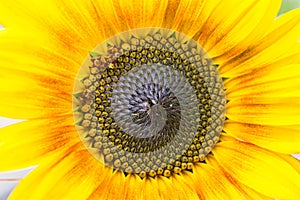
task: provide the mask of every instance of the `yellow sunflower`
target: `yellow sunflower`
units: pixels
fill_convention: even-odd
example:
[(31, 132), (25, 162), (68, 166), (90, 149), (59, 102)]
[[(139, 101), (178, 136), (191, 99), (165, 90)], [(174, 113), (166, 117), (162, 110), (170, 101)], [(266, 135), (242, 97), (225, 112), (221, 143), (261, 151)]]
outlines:
[(1, 99), (0, 116), (26, 120), (26, 121), (0, 129), (0, 170), (3, 171), (38, 165), (15, 189), (9, 199), (129, 199), (298, 199), (300, 195), (300, 163), (289, 154), (300, 153), (300, 48), (298, 40), (300, 35), (300, 10), (296, 9), (276, 18), (281, 0), (221, 0), (204, 0), (200, 1), (176, 0), (169, 1), (123, 0), (100, 1), (50, 0), (39, 1), (35, 0), (0, 0), (0, 22), (5, 28), (0, 31)]

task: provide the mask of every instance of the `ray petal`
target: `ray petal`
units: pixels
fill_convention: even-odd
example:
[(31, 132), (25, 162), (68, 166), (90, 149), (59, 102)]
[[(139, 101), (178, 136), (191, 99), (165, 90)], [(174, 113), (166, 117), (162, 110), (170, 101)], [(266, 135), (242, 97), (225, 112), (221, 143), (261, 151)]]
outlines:
[(64, 149), (67, 150), (80, 141), (76, 133), (75, 127), (72, 124), (72, 116), (63, 116), (55, 118), (26, 121), (9, 126), (0, 129), (0, 154), (2, 159), (0, 161), (0, 171), (10, 170), (37, 165), (49, 156), (56, 153), (56, 151)]
[(238, 138), (245, 141), (262, 147), (273, 151), (290, 154), (295, 153), (300, 153), (300, 125), (285, 126), (267, 125), (254, 124), (244, 123), (232, 121), (227, 121), (225, 124), (224, 129), (228, 135)]
[(213, 152), (217, 160), (226, 171), (228, 173), (245, 185), (269, 197), (283, 199), (297, 199), (300, 194), (300, 175), (295, 168), (275, 153), (253, 145), (235, 140), (220, 142), (213, 150)]
[(231, 59), (227, 59), (224, 63), (220, 62), (220, 73), (224, 76), (229, 77), (233, 77), (239, 75), (245, 74), (251, 72), (253, 69), (269, 65), (285, 57), (287, 53), (292, 52), (299, 51), (299, 46), (298, 42), (300, 29), (300, 9), (295, 9), (279, 17), (273, 22), (271, 27), (266, 31), (263, 38), (246, 46), (242, 52), (238, 53), (234, 50), (226, 55), (227, 58), (232, 57)]
[[(98, 186), (100, 184), (106, 180), (108, 176), (111, 176), (111, 170), (100, 164), (88, 151), (77, 149), (65, 156), (63, 159), (54, 161), (50, 159), (47, 165), (41, 165), (32, 172), (24, 179), (19, 184), (12, 194), (11, 199), (48, 199), (46, 198), (55, 199), (73, 199), (84, 200), (88, 198), (89, 196)], [(29, 187), (34, 188), (28, 192)]]
[(227, 104), (227, 109), (226, 114), (229, 119), (239, 122), (247, 123), (251, 124), (272, 125), (276, 126), (293, 125), (300, 125), (300, 119), (299, 117), (300, 113), (300, 97), (295, 97), (280, 97), (276, 98), (268, 97), (245, 97), (241, 98), (233, 99)]

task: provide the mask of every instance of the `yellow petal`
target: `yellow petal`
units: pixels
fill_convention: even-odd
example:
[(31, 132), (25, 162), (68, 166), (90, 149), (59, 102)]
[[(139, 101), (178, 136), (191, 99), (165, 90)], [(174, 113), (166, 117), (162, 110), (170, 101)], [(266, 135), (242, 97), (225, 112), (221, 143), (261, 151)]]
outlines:
[(293, 155), (281, 154), (277, 154), (280, 158), (284, 160), (292, 166), (293, 166), (296, 171), (297, 169), (297, 171), (300, 175), (300, 169), (299, 160), (292, 156)]
[[(209, 161), (208, 164), (199, 164), (195, 165), (193, 170), (193, 174), (188, 176), (192, 182), (190, 184), (196, 189), (200, 199), (214, 199), (218, 200), (233, 199), (244, 199), (243, 195), (238, 189), (225, 175), (222, 169), (215, 167), (216, 163)], [(213, 160), (210, 157), (209, 160)]]
[[(228, 14), (227, 9), (223, 9), (224, 15), (225, 20), (217, 26), (217, 30), (213, 31), (207, 40), (209, 46), (205, 46), (209, 52), (211, 56), (227, 60), (229, 55), (236, 54), (240, 52), (248, 46), (261, 39), (265, 33), (270, 27), (279, 10), (281, 4), (281, 0), (271, 0), (267, 1), (250, 1), (246, 3), (242, 3), (235, 7), (236, 11), (230, 12), (230, 15), (235, 16), (231, 13), (241, 13), (237, 10), (241, 10), (242, 16), (237, 17), (233, 18), (227, 22), (227, 16)], [(231, 20), (234, 19), (235, 21)]]
[[(76, 3), (68, 0), (64, 1), (52, 1), (46, 0), (42, 2), (31, 0), (26, 1), (18, 0), (12, 2), (5, 0), (1, 2), (0, 14), (1, 24), (3, 24), (6, 28), (20, 31), (25, 29), (26, 31), (21, 32), (38, 31), (38, 34), (46, 32), (49, 36), (51, 35), (55, 37), (59, 33), (64, 36), (65, 39), (75, 37), (74, 40), (80, 38), (84, 40), (86, 35), (94, 36), (91, 40), (98, 36), (97, 15), (91, 2), (89, 1), (81, 1)], [(100, 19), (98, 23), (101, 23)]]
[[(179, 197), (179, 199), (200, 200), (200, 196), (197, 194), (198, 188), (193, 187), (188, 181), (185, 177), (184, 175), (175, 175), (175, 177), (173, 179), (173, 186), (177, 193)], [(177, 192), (180, 191), (182, 190), (185, 192)], [(170, 200), (172, 199), (174, 198), (170, 198)]]
[(176, 175), (176, 177), (172, 177), (169, 179), (165, 177), (159, 177), (157, 181), (158, 185), (158, 189), (161, 197), (161, 199), (171, 200), (173, 199), (177, 199), (186, 200), (184, 199), (198, 200), (199, 198), (196, 189), (191, 186), (184, 177), (181, 177)]
[(50, 119), (42, 119), (22, 122), (0, 129), (0, 170), (3, 171), (27, 167), (39, 164), (43, 159), (47, 159), (48, 155), (55, 154), (57, 150), (71, 148), (72, 146), (80, 141), (77, 135), (75, 128), (72, 124), (72, 115), (68, 116), (63, 116)]
[(108, 38), (118, 33), (119, 32), (123, 32), (129, 29), (126, 19), (126, 16), (124, 16), (120, 7), (120, 5), (119, 1), (113, 0), (107, 1), (103, 1), (91, 0), (92, 4), (96, 12), (97, 16), (96, 23), (100, 21), (102, 25), (103, 24), (102, 30), (106, 35), (104, 36)]
[[(130, 174), (126, 177), (125, 182), (125, 190), (124, 195), (125, 199), (139, 200), (142, 199), (142, 192), (143, 183), (146, 181), (140, 180), (142, 179), (138, 176), (134, 174)], [(157, 187), (156, 185), (155, 187)]]
[[(18, 28), (20, 29), (28, 27), (29, 24), (37, 23), (38, 22), (45, 25), (51, 23), (51, 18), (55, 18), (54, 14), (50, 12), (54, 10), (54, 3), (50, 1), (44, 1), (43, 4), (37, 1), (32, 0), (24, 1), (19, 1), (17, 0), (13, 2), (12, 2), (4, 0), (1, 2), (0, 13), (0, 19), (1, 19), (0, 23), (6, 27), (7, 28), (13, 27), (14, 28)], [(40, 18), (35, 16), (41, 16), (41, 18)], [(48, 18), (45, 17), (48, 16)]]
[(66, 101), (58, 98), (53, 95), (53, 96), (45, 94), (37, 95), (38, 94), (37, 90), (32, 90), (30, 91), (22, 91), (15, 93), (18, 91), (10, 92), (6, 92), (4, 97), (0, 99), (1, 105), (0, 112), (1, 116), (10, 118), (23, 119), (28, 119), (43, 118), (47, 117), (49, 118), (61, 115), (71, 114), (71, 110), (70, 101)]
[(300, 194), (300, 174), (288, 163), (273, 152), (260, 148), (254, 145), (233, 140), (219, 143), (213, 150), (213, 152), (217, 160), (226, 171), (235, 178), (247, 186), (267, 196), (282, 199), (297, 199)]
[(300, 63), (300, 48), (297, 54), (288, 57), (283, 61), (255, 70), (251, 73), (235, 77), (236, 78), (229, 79), (225, 82), (226, 92), (226, 97), (229, 99), (246, 96), (254, 96), (275, 97), (279, 97), (300, 96), (299, 86), (300, 69), (299, 71), (300, 64), (287, 64), (290, 62), (296, 62), (298, 59), (298, 63)]
[(243, 97), (245, 98), (232, 99), (227, 105), (226, 115), (231, 120), (239, 122), (252, 124), (271, 125), (279, 126), (280, 125), (300, 125), (300, 97), (289, 97), (285, 98), (279, 97), (275, 98), (269, 97)]
[[(25, 118), (23, 119), (42, 117), (47, 117), (55, 115), (70, 113), (71, 107), (71, 96), (73, 88), (73, 82), (77, 69), (75, 63), (62, 56), (58, 55), (55, 49), (51, 50), (51, 45), (42, 39), (34, 38), (36, 34), (32, 36), (15, 31), (5, 31), (5, 34), (0, 36), (0, 56), (1, 60), (0, 67), (2, 73), (0, 77), (0, 92), (3, 94), (1, 100), (0, 115), (13, 118)], [(28, 39), (37, 40), (37, 43), (28, 41)]]
[(269, 197), (262, 194), (254, 190), (253, 189), (246, 186), (244, 184), (235, 182), (235, 183), (241, 192), (242, 193), (243, 193), (245, 199), (249, 199), (262, 200), (274, 200), (274, 198)]
[[(71, 94), (71, 90), (68, 85), (62, 85), (63, 81), (44, 76), (38, 76), (38, 77), (34, 74), (28, 74), (28, 77), (23, 77), (7, 79), (0, 79), (0, 91), (3, 95), (0, 100), (1, 107), (0, 108), (0, 115), (5, 117), (23, 119), (28, 119), (46, 117), (51, 117), (61, 115), (70, 114), (72, 107), (71, 101), (72, 97)], [(36, 79), (33, 77), (37, 77)]]
[[(250, 41), (257, 37), (261, 37), (263, 32), (269, 25), (271, 21), (275, 18), (280, 7), (281, 1), (278, 0), (274, 1), (269, 0), (265, 1), (257, 1), (251, 0), (240, 2), (242, 1), (234, 0), (232, 1), (220, 1), (215, 9), (211, 13), (201, 30), (200, 36), (197, 40), (209, 53), (213, 57), (221, 55), (228, 51), (235, 46), (240, 44), (243, 41)], [(207, 12), (204, 9), (203, 12)]]
[[(32, 51), (31, 55), (37, 54), (36, 56), (38, 60), (45, 59), (43, 61), (47, 63), (54, 60), (57, 63), (56, 59), (53, 59), (53, 54), (70, 60), (77, 64), (71, 71), (71, 73), (77, 73), (78, 68), (90, 51), (96, 47), (100, 43), (104, 41), (108, 37), (113, 36), (107, 34), (109, 27), (105, 27), (105, 23), (97, 17), (99, 17), (91, 1), (81, 1), (79, 4), (72, 1), (55, 1), (39, 2), (30, 0), (27, 2), (22, 1), (8, 2), (5, 1), (1, 7), (3, 18), (0, 17), (5, 22), (13, 24), (12, 29), (7, 25), (7, 29), (4, 31), (10, 31), (10, 36), (12, 40), (10, 45), (2, 46), (0, 47), (10, 50), (11, 48), (13, 55), (21, 53), (22, 51), (29, 52), (31, 51), (25, 47), (31, 44), (36, 44), (39, 48)], [(55, 67), (64, 69), (66, 67), (62, 62)], [(16, 37), (11, 36), (13, 30), (21, 35)], [(14, 50), (20, 46), (23, 47), (18, 51)], [(46, 51), (51, 52), (47, 57)], [(16, 24), (12, 23), (15, 21), (19, 23)], [(22, 34), (23, 34), (27, 37), (23, 38)], [(42, 53), (42, 57), (38, 56)]]
[(125, 178), (123, 172), (115, 172), (111, 177), (111, 178), (99, 185), (99, 186), (93, 193), (89, 198), (90, 199), (147, 199), (181, 199), (186, 200), (184, 199), (198, 200), (199, 198), (197, 194), (196, 189), (191, 187), (183, 177), (179, 176), (173, 177), (169, 179), (164, 177), (154, 178), (147, 178), (142, 180), (136, 175), (129, 175)]
[[(116, 34), (116, 32), (112, 32), (110, 26), (106, 26), (108, 25), (102, 17), (107, 13), (103, 13), (99, 14), (95, 9), (95, 6), (92, 1), (85, 1), (75, 2), (71, 0), (67, 0), (65, 1), (55, 1), (54, 3), (58, 11), (54, 11), (59, 18), (59, 22), (54, 23), (51, 27), (50, 33), (52, 33), (54, 39), (59, 42), (59, 44), (69, 58), (78, 60), (80, 64), (82, 63), (84, 58), (88, 55), (89, 51), (93, 50), (97, 45), (101, 43), (108, 38)], [(106, 4), (103, 4), (105, 12), (111, 12), (110, 8), (105, 8)], [(117, 30), (118, 34), (121, 30)], [(113, 23), (117, 23), (114, 20)]]
[[(118, 199), (122, 200), (123, 199), (125, 200), (124, 195), (124, 193), (126, 186), (124, 183), (125, 183), (125, 176), (123, 172), (117, 172), (117, 173), (112, 175), (111, 181), (109, 185), (109, 188), (106, 184), (107, 190), (108, 188), (107, 193), (108, 193), (107, 200), (112, 199)], [(100, 196), (97, 195), (95, 199), (99, 199)]]
[(106, 169), (106, 170), (102, 172), (103, 176), (107, 176), (107, 178), (103, 180), (88, 198), (88, 199), (92, 200), (101, 199), (105, 200), (114, 199), (121, 199), (119, 200), (125, 199), (124, 196), (124, 191), (126, 187), (125, 182), (125, 177), (123, 173), (118, 171), (113, 172), (112, 169)]
[(271, 27), (260, 40), (250, 45), (240, 53), (238, 53), (234, 50), (230, 51), (232, 55), (228, 54), (227, 57), (233, 56), (232, 59), (227, 59), (226, 63), (220, 63), (220, 73), (224, 76), (228, 77), (232, 77), (250, 72), (251, 72), (253, 68), (257, 68), (260, 66), (270, 65), (281, 58), (287, 53), (296, 49), (300, 49), (296, 46), (299, 46), (297, 42), (299, 38), (300, 26), (300, 9), (296, 9), (278, 17)]
[(290, 154), (295, 153), (300, 153), (300, 125), (286, 126), (276, 126), (255, 124), (243, 123), (232, 121), (226, 121), (224, 129), (228, 135), (238, 138), (245, 141), (262, 147), (273, 151)]
[(124, 17), (123, 21), (127, 23), (129, 28), (134, 28), (155, 27), (160, 27), (164, 18), (165, 13), (167, 4), (167, 1), (158, 1), (136, 0), (128, 1), (124, 0), (120, 0), (119, 3), (119, 9), (121, 10), (116, 10), (116, 15), (120, 14), (122, 13)]
[[(236, 190), (240, 191), (240, 196), (239, 198), (249, 199), (253, 199), (257, 200), (259, 199), (264, 200), (269, 199), (271, 200), (272, 198), (266, 196), (261, 194), (258, 192), (246, 186), (233, 177), (222, 168), (218, 162), (217, 162), (215, 157), (211, 155), (208, 155), (208, 156), (206, 159), (207, 164), (213, 167), (214, 169), (215, 170), (220, 171), (223, 176), (236, 188)], [(228, 137), (227, 140), (228, 138), (231, 142), (232, 139)], [(222, 140), (224, 138), (223, 136)]]
[[(90, 50), (98, 43), (91, 44), (94, 46), (89, 46), (90, 42), (81, 42), (80, 45), (74, 41), (66, 41), (66, 39), (58, 36), (58, 34), (68, 34), (55, 30), (58, 32), (34, 31), (23, 32), (13, 29), (6, 29), (0, 33), (0, 51), (1, 63), (0, 67), (4, 69), (18, 69), (19, 71), (32, 72), (40, 74), (44, 73), (50, 76), (53, 75), (63, 78), (73, 80), (76, 74), (78, 69)], [(71, 45), (78, 45), (72, 49)], [(83, 49), (87, 46), (87, 49)]]
[[(161, 199), (161, 197), (159, 193), (159, 187), (158, 189), (157, 179), (149, 178), (150, 179), (142, 180), (143, 184), (141, 190), (140, 189), (141, 193), (142, 193), (140, 198), (139, 199), (147, 200), (160, 199)], [(137, 197), (140, 195), (136, 194), (136, 199), (138, 199)], [(135, 190), (137, 189), (131, 188), (131, 190)], [(136, 191), (135, 193), (137, 193)], [(171, 194), (170, 196), (172, 196)]]
[(189, 36), (198, 38), (203, 26), (213, 11), (217, 6), (220, 0), (210, 1), (204, 0), (206, 1), (197, 1), (182, 0), (178, 1), (168, 1), (168, 5), (165, 14), (164, 18), (163, 27), (176, 30), (185, 34)]
[[(11, 199), (71, 199), (86, 200), (92, 192), (96, 189), (98, 185), (106, 180), (108, 176), (111, 176), (112, 170), (103, 166), (86, 150), (79, 150), (77, 149), (63, 159), (50, 162), (46, 165), (43, 165), (37, 168), (24, 179), (19, 184), (12, 194)], [(27, 190), (35, 184), (34, 190)], [(109, 188), (109, 185), (105, 186)]]

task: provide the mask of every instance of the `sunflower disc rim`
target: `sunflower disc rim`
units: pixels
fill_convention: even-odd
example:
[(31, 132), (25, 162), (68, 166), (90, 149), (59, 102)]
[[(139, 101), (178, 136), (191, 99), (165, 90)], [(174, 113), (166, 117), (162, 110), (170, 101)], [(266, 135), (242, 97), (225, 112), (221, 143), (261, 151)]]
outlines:
[[(226, 100), (223, 83), (216, 67), (203, 48), (194, 41), (183, 34), (168, 29), (146, 28), (128, 31), (118, 34), (97, 46), (90, 54), (83, 64), (77, 76), (74, 87), (73, 110), (75, 121), (78, 122), (76, 127), (82, 141), (90, 152), (94, 156), (102, 163), (116, 170), (124, 171), (125, 175), (132, 173), (137, 173), (141, 178), (148, 177), (154, 177), (158, 175), (169, 177), (174, 174), (178, 174), (183, 170), (187, 170), (192, 171), (193, 164), (197, 162), (204, 162), (205, 158), (211, 151), (214, 146), (219, 140), (225, 120), (225, 108)], [(201, 90), (201, 87), (197, 89), (197, 79), (198, 74), (202, 75), (202, 81), (210, 98), (204, 100), (214, 106), (207, 108), (201, 107), (202, 110), (208, 109), (211, 116), (203, 116), (196, 112), (193, 113), (195, 118), (192, 131), (188, 131), (192, 139), (183, 144), (184, 148), (181, 153), (169, 153), (176, 150), (175, 146), (181, 146), (177, 143), (171, 145), (171, 150), (162, 149), (148, 152), (130, 152), (130, 148), (124, 149), (124, 146), (115, 144), (115, 139), (109, 128), (105, 128), (106, 125), (105, 120), (113, 118), (111, 107), (107, 113), (104, 109), (109, 108), (102, 105), (103, 101), (98, 99), (99, 95), (105, 98), (107, 105), (111, 105), (113, 94), (120, 80), (115, 78), (108, 73), (114, 70), (118, 67), (121, 75), (126, 76), (134, 69), (145, 71), (150, 68), (157, 68), (162, 67), (168, 70), (168, 59), (162, 59), (155, 63), (151, 53), (155, 54), (157, 49), (164, 51), (166, 55), (180, 57), (182, 62), (177, 66), (176, 60), (171, 63), (176, 72), (186, 75), (189, 82), (196, 91)], [(130, 59), (133, 53), (142, 53), (146, 49), (148, 53), (147, 56), (151, 58), (153, 63), (145, 62), (139, 57), (139, 63), (135, 66), (137, 62), (132, 64)], [(157, 158), (168, 157), (168, 161), (160, 165), (155, 164), (153, 157)], [(202, 134), (198, 131), (200, 122), (214, 125), (202, 129)], [(202, 93), (194, 93), (200, 106), (204, 102), (200, 102)], [(126, 62), (119, 62), (124, 64), (121, 69), (117, 62), (121, 60)], [(198, 143), (193, 144), (194, 140), (197, 136), (201, 136), (197, 139)], [(98, 106), (94, 107), (97, 101), (101, 102)], [(168, 156), (162, 156), (166, 150)], [(103, 112), (106, 117), (103, 122)], [(133, 67), (127, 63), (129, 63), (136, 67)], [(191, 81), (196, 79), (196, 83)], [(111, 85), (107, 86), (108, 81)], [(141, 153), (146, 155), (139, 156)], [(177, 46), (178, 50), (173, 48)], [(173, 141), (179, 141), (179, 139)]]

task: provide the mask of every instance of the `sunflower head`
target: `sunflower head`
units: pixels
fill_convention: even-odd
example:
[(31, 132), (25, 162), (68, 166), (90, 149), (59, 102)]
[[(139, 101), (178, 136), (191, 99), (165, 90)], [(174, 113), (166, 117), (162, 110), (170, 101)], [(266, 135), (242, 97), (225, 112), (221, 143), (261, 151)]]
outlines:
[(16, 187), (10, 199), (196, 199), (285, 199), (298, 199), (300, 195), (300, 164), (289, 155), (299, 153), (300, 133), (299, 110), (300, 106), (299, 79), (300, 48), (299, 43), (300, 23), (300, 10), (295, 10), (278, 17), (281, 0), (200, 0), (113, 0), (109, 1), (93, 0), (66, 0), (62, 1), (54, 0), (1, 0), (0, 21), (6, 28), (0, 30), (0, 86), (1, 98), (0, 115), (27, 120), (0, 130), (0, 171), (39, 165)]
[(217, 66), (203, 49), (193, 40), (182, 34), (172, 30), (155, 28), (144, 28), (121, 33), (107, 40), (96, 47), (89, 55), (78, 73), (75, 85), (75, 92), (73, 104), (75, 120), (81, 139), (99, 160), (109, 166), (122, 171), (126, 174), (135, 173), (141, 177), (161, 175), (167, 177), (185, 170), (193, 170), (193, 163), (204, 162), (205, 157), (219, 140), (225, 118), (225, 107), (226, 101), (223, 83), (217, 71)]

